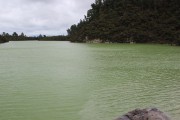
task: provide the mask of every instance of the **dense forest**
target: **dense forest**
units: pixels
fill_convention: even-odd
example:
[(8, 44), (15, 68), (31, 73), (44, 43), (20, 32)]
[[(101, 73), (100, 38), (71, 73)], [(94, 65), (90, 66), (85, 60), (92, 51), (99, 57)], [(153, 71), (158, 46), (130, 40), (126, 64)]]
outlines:
[(41, 34), (38, 36), (27, 36), (23, 33), (22, 32), (19, 36), (15, 31), (11, 36), (9, 33), (2, 32), (4, 33), (0, 34), (0, 43), (3, 43), (11, 41), (27, 41), (32, 40), (47, 41), (67, 41), (68, 39), (68, 37), (63, 35), (55, 36), (51, 36), (41, 35)]
[(130, 43), (128, 42), (145, 43), (164, 43), (174, 45), (180, 45), (180, 0), (95, 0), (95, 3), (91, 4), (91, 8), (84, 17), (85, 18), (78, 23), (73, 25), (67, 30), (69, 39), (73, 42), (90, 42), (96, 40), (103, 42)]

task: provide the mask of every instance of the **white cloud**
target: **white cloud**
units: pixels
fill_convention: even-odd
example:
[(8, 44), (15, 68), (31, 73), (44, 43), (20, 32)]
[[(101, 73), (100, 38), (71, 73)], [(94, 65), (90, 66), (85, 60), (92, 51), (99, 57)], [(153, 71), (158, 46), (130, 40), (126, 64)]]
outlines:
[(22, 32), (26, 33), (28, 35), (35, 35), (42, 34), (51, 35), (66, 34), (66, 29), (70, 27), (73, 24), (77, 23), (86, 13), (89, 8), (90, 10), (90, 5), (95, 1), (93, 0), (0, 0), (0, 33), (5, 32), (11, 33), (16, 31), (20, 34)]

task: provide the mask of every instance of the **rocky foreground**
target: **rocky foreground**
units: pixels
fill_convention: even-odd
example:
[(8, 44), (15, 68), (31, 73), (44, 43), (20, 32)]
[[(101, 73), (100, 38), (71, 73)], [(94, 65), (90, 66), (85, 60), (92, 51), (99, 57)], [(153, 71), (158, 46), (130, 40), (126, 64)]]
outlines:
[(165, 113), (161, 111), (156, 108), (150, 108), (152, 109), (146, 108), (148, 109), (138, 109), (131, 111), (124, 115), (114, 120), (170, 120), (170, 119)]

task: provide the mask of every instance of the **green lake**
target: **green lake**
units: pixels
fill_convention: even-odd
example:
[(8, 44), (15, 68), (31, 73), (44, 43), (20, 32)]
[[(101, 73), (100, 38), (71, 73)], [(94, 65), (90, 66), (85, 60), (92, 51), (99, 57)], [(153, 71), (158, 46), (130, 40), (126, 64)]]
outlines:
[(0, 120), (111, 120), (127, 112), (136, 108), (156, 107), (168, 113), (174, 120), (178, 120), (180, 117), (180, 47), (164, 45), (129, 44), (84, 44), (65, 42), (49, 42), (31, 41), (29, 42), (11, 42), (3, 44), (0, 44)]

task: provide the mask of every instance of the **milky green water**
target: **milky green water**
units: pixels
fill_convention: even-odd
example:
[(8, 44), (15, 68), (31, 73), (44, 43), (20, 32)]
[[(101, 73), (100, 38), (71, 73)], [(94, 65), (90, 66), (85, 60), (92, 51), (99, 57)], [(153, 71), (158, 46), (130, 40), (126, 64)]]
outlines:
[(136, 108), (157, 107), (166, 112), (175, 120), (179, 120), (180, 116), (180, 48), (163, 45), (146, 45), (112, 44), (81, 44), (65, 42), (12, 42), (4, 44), (0, 44), (0, 120), (112, 120), (118, 116)]

